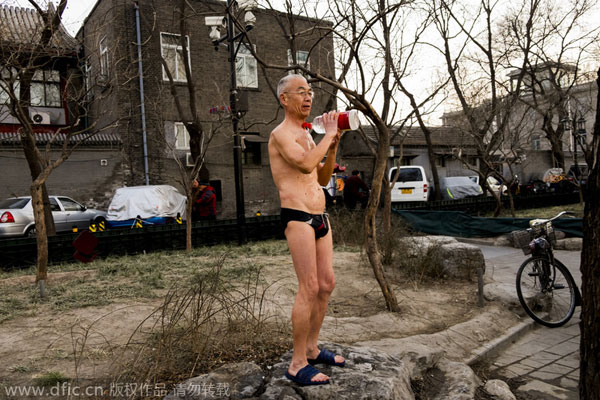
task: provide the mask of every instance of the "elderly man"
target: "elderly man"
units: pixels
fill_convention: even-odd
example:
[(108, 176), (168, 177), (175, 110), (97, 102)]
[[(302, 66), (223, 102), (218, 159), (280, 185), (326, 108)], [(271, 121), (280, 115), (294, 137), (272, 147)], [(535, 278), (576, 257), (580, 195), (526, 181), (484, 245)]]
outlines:
[[(273, 179), (279, 191), (281, 206), (281, 217), (298, 281), (298, 290), (292, 310), (293, 342), (293, 357), (286, 374), (287, 378), (301, 385), (316, 385), (329, 383), (329, 377), (315, 368), (312, 364), (325, 364), (344, 367), (345, 359), (317, 346), (318, 337), (330, 295), (336, 285), (333, 270), (333, 249), (329, 220), (324, 212), (325, 198), (321, 186), (327, 184), (334, 168), (338, 144), (341, 133), (337, 127), (338, 113), (333, 111), (322, 115), (326, 132), (319, 144), (315, 146), (304, 121), (310, 114), (314, 92), (302, 75), (288, 75), (280, 80), (277, 89), (279, 100), (285, 112), (285, 119), (272, 132), (268, 146)], [(327, 155), (326, 162), (320, 162)]]

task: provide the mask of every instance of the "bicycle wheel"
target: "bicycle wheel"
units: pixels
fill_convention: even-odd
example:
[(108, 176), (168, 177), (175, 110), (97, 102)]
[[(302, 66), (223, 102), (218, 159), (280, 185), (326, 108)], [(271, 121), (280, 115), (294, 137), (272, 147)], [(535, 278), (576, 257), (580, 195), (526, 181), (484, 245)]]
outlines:
[(529, 316), (537, 322), (548, 327), (558, 327), (564, 325), (573, 316), (576, 300), (576, 292), (574, 280), (567, 268), (559, 261), (555, 259), (552, 265), (547, 257), (536, 256), (528, 259), (519, 268), (516, 280), (516, 287), (519, 301)]

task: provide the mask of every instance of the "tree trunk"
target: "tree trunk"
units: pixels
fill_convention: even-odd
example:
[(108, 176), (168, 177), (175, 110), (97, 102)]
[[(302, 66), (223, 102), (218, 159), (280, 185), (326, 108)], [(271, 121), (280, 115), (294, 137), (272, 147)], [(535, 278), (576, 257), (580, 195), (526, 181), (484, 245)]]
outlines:
[(32, 204), (36, 229), (37, 257), (37, 267), (36, 282), (39, 282), (41, 297), (45, 297), (45, 281), (47, 280), (48, 264), (48, 241), (44, 214), (43, 195), (43, 185), (34, 183), (30, 188), (32, 199)]
[(384, 191), (383, 222), (384, 249), (383, 250), (383, 265), (389, 265), (392, 263), (395, 238), (392, 236), (393, 234), (391, 227), (391, 208), (392, 204), (391, 197), (391, 185), (384, 172), (383, 184), (382, 188)]
[(194, 200), (193, 189), (191, 189), (191, 194), (188, 194), (186, 209), (186, 252), (191, 252), (192, 248), (192, 226), (193, 222), (192, 218), (193, 200)]
[(381, 255), (377, 243), (376, 220), (382, 185), (389, 149), (389, 129), (383, 125), (377, 126), (380, 133), (378, 143), (376, 162), (372, 185), (371, 195), (369, 199), (365, 221), (366, 245), (366, 251), (375, 276), (380, 287), (386, 303), (386, 308), (390, 311), (397, 312), (400, 310), (392, 287), (385, 275)]
[[(600, 204), (597, 199), (600, 194), (600, 113), (597, 106), (592, 149), (592, 153), (595, 157), (588, 180), (588, 191), (586, 195), (587, 200), (585, 205), (583, 249), (581, 262), (582, 284), (582, 297), (580, 355), (580, 374), (579, 391), (581, 399), (600, 399), (600, 360), (598, 356), (600, 349), (600, 271), (598, 267), (600, 263)], [(598, 70), (598, 84), (597, 105), (600, 105), (600, 70)]]

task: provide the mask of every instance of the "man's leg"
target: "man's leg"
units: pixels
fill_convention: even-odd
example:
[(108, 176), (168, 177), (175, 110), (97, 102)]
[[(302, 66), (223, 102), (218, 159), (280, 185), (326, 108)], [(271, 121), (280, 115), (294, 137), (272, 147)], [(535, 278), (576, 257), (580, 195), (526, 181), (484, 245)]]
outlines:
[[(326, 236), (316, 240), (316, 259), (318, 286), (318, 293), (315, 301), (312, 306), (310, 322), (310, 328), (307, 340), (307, 357), (314, 360), (320, 352), (317, 346), (319, 334), (327, 308), (329, 298), (335, 286), (335, 280), (333, 268), (333, 258), (332, 235), (331, 229)], [(336, 355), (334, 360), (339, 363), (344, 361), (343, 357)]]
[[(293, 351), (292, 360), (288, 372), (294, 376), (302, 368), (308, 364), (307, 357), (307, 343), (311, 322), (311, 311), (318, 295), (319, 291), (314, 231), (312, 227), (304, 222), (290, 221), (287, 226), (285, 233), (298, 280), (298, 290), (292, 310), (293, 344)], [(329, 378), (322, 373), (312, 377), (312, 381), (325, 381)]]

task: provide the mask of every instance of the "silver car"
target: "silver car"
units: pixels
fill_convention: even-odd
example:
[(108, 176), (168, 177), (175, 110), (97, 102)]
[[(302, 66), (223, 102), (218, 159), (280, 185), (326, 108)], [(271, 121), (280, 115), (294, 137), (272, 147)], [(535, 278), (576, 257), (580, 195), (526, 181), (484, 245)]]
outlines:
[[(78, 229), (87, 229), (92, 222), (97, 223), (106, 219), (106, 212), (93, 209), (89, 209), (72, 199), (64, 196), (49, 196), (50, 205), (57, 233), (62, 232), (71, 232), (75, 227)], [(5, 199), (0, 201), (0, 238), (26, 236), (35, 237), (35, 228), (33, 210), (31, 202), (31, 196)]]

